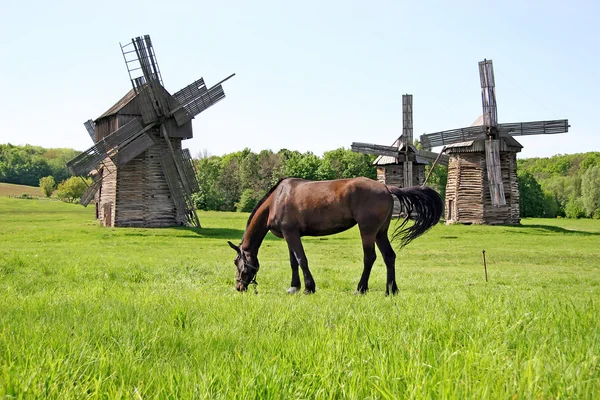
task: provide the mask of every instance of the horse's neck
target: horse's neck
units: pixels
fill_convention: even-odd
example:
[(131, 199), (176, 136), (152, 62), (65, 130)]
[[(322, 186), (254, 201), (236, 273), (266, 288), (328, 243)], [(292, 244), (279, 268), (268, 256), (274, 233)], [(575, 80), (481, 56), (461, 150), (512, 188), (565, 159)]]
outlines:
[(266, 202), (260, 206), (253, 216), (246, 229), (241, 246), (243, 250), (256, 254), (265, 237), (268, 232), (268, 226), (269, 206)]

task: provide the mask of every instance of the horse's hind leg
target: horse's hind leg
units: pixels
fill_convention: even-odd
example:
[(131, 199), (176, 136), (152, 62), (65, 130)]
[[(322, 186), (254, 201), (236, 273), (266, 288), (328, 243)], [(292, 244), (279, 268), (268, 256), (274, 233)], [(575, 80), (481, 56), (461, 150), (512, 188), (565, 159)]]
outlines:
[(288, 245), (290, 261), (291, 268), (292, 272), (292, 276), (290, 288), (286, 292), (290, 294), (294, 294), (301, 290), (301, 285), (298, 268), (299, 264), (297, 259), (291, 246)]
[(377, 245), (383, 256), (386, 267), (387, 272), (386, 295), (390, 295), (390, 292), (395, 295), (398, 291), (398, 289), (395, 277), (395, 265), (396, 255), (389, 241), (387, 233), (387, 229), (379, 231), (377, 235), (376, 240)]
[(300, 238), (299, 234), (295, 232), (283, 232), (284, 237), (290, 249), (290, 251), (296, 259), (299, 265), (303, 272), (304, 278), (305, 289), (304, 293), (309, 294), (315, 292), (316, 286), (314, 280), (310, 271), (308, 267), (308, 263)]
[(357, 287), (357, 292), (363, 294), (368, 291), (368, 283), (372, 267), (376, 259), (375, 244), (375, 234), (368, 232), (364, 232), (361, 228), (361, 236), (363, 248), (364, 264), (363, 272), (360, 280)]

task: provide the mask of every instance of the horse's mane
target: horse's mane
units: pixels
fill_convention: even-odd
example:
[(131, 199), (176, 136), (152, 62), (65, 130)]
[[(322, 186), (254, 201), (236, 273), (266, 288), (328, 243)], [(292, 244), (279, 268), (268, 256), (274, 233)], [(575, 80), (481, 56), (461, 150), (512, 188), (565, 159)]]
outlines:
[(255, 214), (260, 207), (268, 198), (275, 190), (283, 180), (288, 179), (284, 177), (284, 178), (279, 179), (279, 180), (274, 186), (270, 188), (268, 192), (258, 201), (253, 210), (252, 210), (247, 222), (246, 229), (249, 225)]

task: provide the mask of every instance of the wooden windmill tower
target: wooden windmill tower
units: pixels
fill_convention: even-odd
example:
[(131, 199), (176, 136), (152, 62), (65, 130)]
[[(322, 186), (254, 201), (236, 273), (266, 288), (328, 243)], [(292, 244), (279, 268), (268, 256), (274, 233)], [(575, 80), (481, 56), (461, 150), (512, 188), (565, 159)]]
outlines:
[[(396, 186), (405, 187), (415, 186), (423, 184), (425, 180), (425, 165), (435, 161), (439, 155), (430, 151), (418, 150), (413, 144), (413, 103), (412, 95), (406, 94), (402, 96), (403, 108), (403, 133), (391, 146), (387, 146), (357, 142), (352, 143), (351, 149), (356, 152), (379, 155), (379, 157), (373, 162), (377, 167), (378, 180), (383, 183)], [(447, 165), (448, 157), (442, 156), (437, 163)]]
[(74, 175), (84, 176), (93, 171), (94, 181), (80, 201), (86, 206), (95, 196), (97, 207), (97, 216), (105, 226), (156, 227), (178, 225), (200, 226), (191, 195), (198, 190), (198, 182), (189, 151), (181, 146), (182, 140), (192, 138), (192, 118), (226, 97), (221, 84), (234, 74), (208, 89), (201, 78), (172, 95), (164, 88), (150, 36), (136, 37), (121, 48), (133, 88), (113, 106), (94, 121), (88, 120), (84, 125), (95, 144), (66, 164)]
[(493, 66), (491, 59), (479, 62), (483, 112), (483, 116), (470, 127), (445, 131), (422, 135), (420, 139), (424, 147), (428, 149), (439, 146), (446, 146), (445, 152), (450, 158), (446, 191), (446, 223), (520, 224), (516, 153), (521, 151), (522, 145), (512, 137), (516, 136), (563, 133), (568, 131), (569, 125), (567, 119), (559, 120), (498, 124)]

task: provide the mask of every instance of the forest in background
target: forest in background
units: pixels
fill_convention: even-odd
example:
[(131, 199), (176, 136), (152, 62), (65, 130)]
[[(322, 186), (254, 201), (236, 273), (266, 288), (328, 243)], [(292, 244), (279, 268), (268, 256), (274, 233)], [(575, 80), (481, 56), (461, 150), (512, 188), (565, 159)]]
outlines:
[[(319, 180), (365, 176), (376, 180), (376, 168), (372, 164), (376, 156), (356, 153), (344, 148), (339, 148), (318, 156), (310, 152), (301, 153), (297, 151), (283, 149), (277, 152), (266, 150), (256, 153), (248, 149), (219, 156), (208, 156), (205, 152), (194, 158), (200, 184), (200, 191), (193, 196), (197, 207), (204, 210), (239, 211), (250, 211), (256, 203), (280, 178), (293, 176), (306, 179)], [(546, 158), (518, 159), (518, 169), (522, 217), (537, 217), (600, 218), (600, 151), (567, 155), (557, 155)], [(52, 176), (55, 183), (67, 182), (70, 174), (65, 164), (80, 152), (72, 149), (46, 149), (39, 146), (0, 144), (0, 182), (39, 186), (41, 178)], [(437, 165), (426, 183), (445, 195), (447, 168)], [(85, 190), (85, 185), (79, 184), (79, 190)], [(77, 180), (71, 180), (75, 187)], [(69, 199), (73, 202), (73, 194)]]

